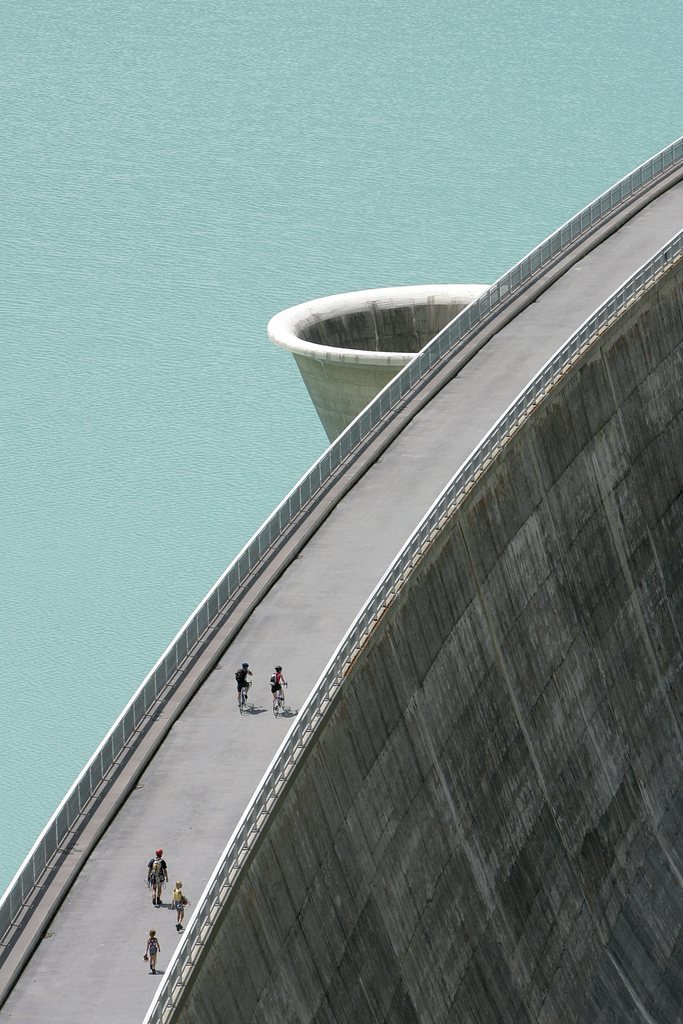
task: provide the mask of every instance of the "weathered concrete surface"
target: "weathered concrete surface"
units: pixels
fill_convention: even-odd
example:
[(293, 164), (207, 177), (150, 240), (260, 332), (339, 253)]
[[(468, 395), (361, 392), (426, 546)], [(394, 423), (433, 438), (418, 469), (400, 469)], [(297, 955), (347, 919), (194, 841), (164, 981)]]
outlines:
[(178, 1021), (189, 1022), (421, 1022), (621, 1022), (675, 1023), (683, 1013), (683, 831), (681, 710), (683, 590), (683, 265), (605, 334), (520, 429), (444, 530), (350, 671), (341, 695), (264, 836), (194, 977)]
[[(361, 351), (388, 351), (416, 354), (472, 300), (469, 296), (465, 301), (458, 301), (457, 294), (458, 286), (455, 286), (456, 296), (441, 295), (436, 286), (428, 286), (435, 294), (422, 298), (421, 289), (414, 289), (418, 294), (418, 298), (391, 305), (370, 299), (361, 308), (318, 319), (305, 326), (301, 333), (302, 339), (312, 344)], [(464, 286), (464, 290), (474, 292), (473, 297), (486, 286)], [(409, 289), (395, 289), (403, 293)], [(382, 288), (381, 292), (394, 290)]]
[(309, 357), (294, 354), (294, 359), (329, 441), (335, 440), (342, 432), (400, 370), (405, 363), (394, 365), (372, 365), (315, 360)]

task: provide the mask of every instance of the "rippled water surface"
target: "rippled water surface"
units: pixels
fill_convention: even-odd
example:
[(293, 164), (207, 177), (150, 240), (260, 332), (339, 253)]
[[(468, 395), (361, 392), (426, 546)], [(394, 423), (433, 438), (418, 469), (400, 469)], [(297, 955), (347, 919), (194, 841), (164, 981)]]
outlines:
[(0, 891), (10, 879), (76, 774), (172, 636), (245, 541), (326, 444), (291, 357), (266, 342), (266, 322), (277, 310), (312, 297), (358, 288), (436, 282), (490, 282), (601, 190), (681, 134), (683, 25), (679, 0), (601, 3), (492, 0), (467, 7), (435, 0), (348, 0), (344, 3), (124, 0), (8, 0), (0, 12), (0, 111), (3, 144), (0, 165), (0, 349), (2, 356), (0, 419), (0, 695), (5, 709), (1, 765)]

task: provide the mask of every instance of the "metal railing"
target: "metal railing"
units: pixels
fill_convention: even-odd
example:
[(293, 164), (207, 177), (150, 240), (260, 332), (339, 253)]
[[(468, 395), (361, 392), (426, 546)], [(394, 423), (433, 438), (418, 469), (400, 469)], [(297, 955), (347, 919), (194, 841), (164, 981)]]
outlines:
[(362, 444), (399, 405), (418, 381), (426, 379), (443, 359), (458, 352), (482, 324), (489, 320), (546, 268), (631, 198), (647, 191), (678, 164), (683, 164), (683, 137), (641, 165), (552, 234), (454, 319), (392, 380), (314, 464), (260, 528), (197, 607), (130, 700), (45, 827), (0, 901), (0, 940), (9, 941), (6, 936), (56, 852), (97, 800), (99, 787), (125, 748), (135, 742), (153, 707), (172, 692), (188, 660), (210, 637), (229, 605), (237, 601), (244, 586), (272, 556), (286, 532), (295, 526), (298, 517), (316, 498), (341, 468), (347, 467), (360, 453)]
[(438, 533), (495, 455), (571, 363), (581, 354), (597, 335), (664, 271), (683, 255), (683, 235), (682, 231), (644, 265), (587, 320), (545, 365), (495, 424), (435, 501), (369, 598), (331, 658), (270, 765), (230, 839), (200, 899), (171, 960), (143, 1024), (169, 1024), (180, 994), (194, 966), (193, 959), (204, 944), (244, 864), (251, 853), (277, 800), (294, 772), (341, 686), (350, 662), (360, 650), (376, 624)]

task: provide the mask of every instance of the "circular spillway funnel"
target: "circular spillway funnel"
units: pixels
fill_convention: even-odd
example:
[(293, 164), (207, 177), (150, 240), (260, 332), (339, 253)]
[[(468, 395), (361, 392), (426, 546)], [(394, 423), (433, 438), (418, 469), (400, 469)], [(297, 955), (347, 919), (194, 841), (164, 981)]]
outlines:
[(330, 296), (297, 305), (274, 316), (268, 324), (268, 334), (272, 342), (293, 353), (305, 384), (330, 441), (334, 440), (389, 381), (437, 334), (486, 289), (486, 285), (425, 285), (366, 290)]

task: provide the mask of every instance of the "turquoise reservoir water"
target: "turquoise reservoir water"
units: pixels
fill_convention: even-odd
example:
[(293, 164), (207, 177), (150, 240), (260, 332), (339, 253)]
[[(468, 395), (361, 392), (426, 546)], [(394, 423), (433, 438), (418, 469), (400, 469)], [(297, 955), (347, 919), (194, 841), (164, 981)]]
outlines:
[(93, 4), (88, 0), (10, 0), (0, 11), (0, 103), (3, 149), (0, 171), (0, 343), (2, 370), (0, 413), (0, 691), (4, 712), (1, 770), (0, 890), (8, 883), (55, 806), (128, 698), (193, 608), (268, 513), (326, 445), (291, 358), (265, 341), (267, 319), (287, 305), (334, 292), (367, 287), (434, 282), (490, 282), (596, 194), (681, 133), (683, 25), (679, 0), (550, 3), (545, 0), (489, 0), (466, 8), (436, 0), (345, 0), (344, 4), (155, 0)]

